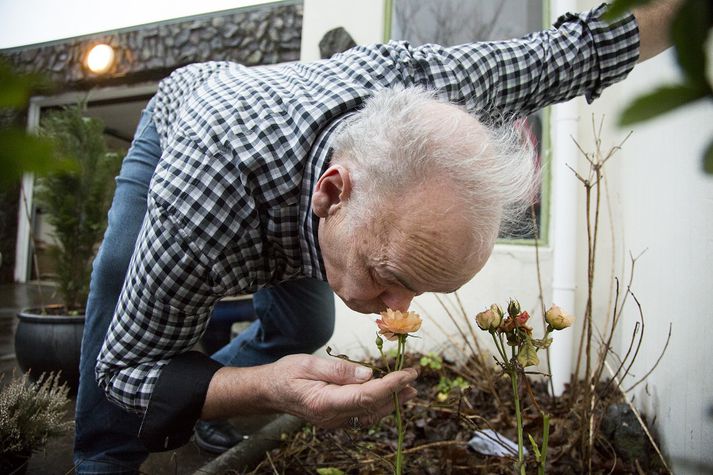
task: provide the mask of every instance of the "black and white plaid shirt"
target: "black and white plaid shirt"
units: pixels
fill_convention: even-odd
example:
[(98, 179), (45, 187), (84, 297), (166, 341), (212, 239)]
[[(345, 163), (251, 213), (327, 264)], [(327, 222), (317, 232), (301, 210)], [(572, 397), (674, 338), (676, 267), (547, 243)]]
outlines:
[(446, 48), (435, 45), (415, 47), (403, 42), (358, 47), (325, 61), (271, 68), (246, 68), (234, 63), (216, 62), (187, 66), (161, 82), (156, 98), (154, 120), (161, 138), (162, 156), (149, 190), (148, 209), (115, 314), (97, 363), (97, 378), (109, 398), (127, 409), (145, 413), (141, 436), (150, 448), (169, 448), (184, 442), (200, 412), (211, 376), (220, 366), (205, 356), (189, 351), (201, 336), (215, 302), (222, 296), (253, 292), (264, 286), (299, 277), (325, 278), (316, 237), (317, 225), (310, 208), (311, 189), (328, 162), (330, 141), (342, 118), (356, 110), (379, 88), (419, 85), (440, 91), (452, 101), (462, 104), (482, 119), (523, 116), (543, 107), (584, 94), (592, 101), (606, 86), (624, 78), (638, 59), (638, 29), (631, 15), (610, 26), (598, 20), (602, 7), (585, 14), (563, 16), (552, 29), (512, 41), (469, 44)]

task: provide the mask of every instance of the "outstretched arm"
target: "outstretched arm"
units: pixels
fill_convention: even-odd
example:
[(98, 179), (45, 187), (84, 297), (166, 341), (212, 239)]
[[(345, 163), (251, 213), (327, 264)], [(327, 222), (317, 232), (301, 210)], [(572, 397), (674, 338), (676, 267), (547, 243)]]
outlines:
[(656, 0), (647, 5), (634, 9), (633, 13), (637, 21), (639, 27), (640, 41), (640, 54), (638, 62), (642, 62), (653, 57), (667, 49), (671, 45), (670, 38), (670, 30), (671, 24), (676, 12), (680, 6), (682, 0)]

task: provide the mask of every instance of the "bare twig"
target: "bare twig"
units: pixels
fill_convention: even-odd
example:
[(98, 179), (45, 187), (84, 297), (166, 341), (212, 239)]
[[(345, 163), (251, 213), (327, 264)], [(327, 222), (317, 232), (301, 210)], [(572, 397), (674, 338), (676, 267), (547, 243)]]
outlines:
[[(632, 411), (634, 414), (642, 429), (645, 433), (649, 441), (655, 450), (661, 461), (664, 467), (669, 474), (673, 473), (667, 463), (659, 447), (648, 428), (644, 422), (638, 410), (631, 402), (624, 392), (622, 392), (623, 399)], [(621, 390), (621, 381), (617, 378), (612, 377), (612, 378)], [(612, 370), (609, 364), (606, 363), (607, 370), (612, 374)]]
[(624, 391), (627, 393), (634, 389), (634, 388), (647, 379), (650, 374), (654, 371), (660, 362), (666, 351), (670, 342), (672, 330), (672, 323), (669, 323), (669, 329), (666, 341), (664, 346), (659, 356), (654, 364), (648, 372), (644, 374), (641, 378), (627, 389)]

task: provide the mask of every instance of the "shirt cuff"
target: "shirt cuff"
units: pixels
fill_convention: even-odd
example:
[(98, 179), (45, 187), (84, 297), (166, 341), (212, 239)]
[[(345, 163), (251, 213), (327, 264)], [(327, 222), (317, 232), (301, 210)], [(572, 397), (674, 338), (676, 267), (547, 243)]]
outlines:
[(205, 400), (209, 384), (214, 375), (223, 366), (202, 353), (191, 351), (176, 356), (162, 369), (153, 391), (139, 431), (139, 438), (150, 452), (157, 452), (175, 449), (185, 444), (191, 437), (195, 423), (199, 419)]
[(599, 97), (604, 89), (610, 85), (625, 79), (634, 67), (639, 58), (639, 52), (640, 42), (638, 25), (632, 13), (609, 23), (600, 18), (607, 10), (606, 3), (588, 12), (577, 15), (569, 13), (560, 17), (554, 26), (558, 27), (567, 22), (577, 22), (590, 32), (598, 62), (599, 74), (592, 88), (586, 92), (586, 98), (588, 103)]

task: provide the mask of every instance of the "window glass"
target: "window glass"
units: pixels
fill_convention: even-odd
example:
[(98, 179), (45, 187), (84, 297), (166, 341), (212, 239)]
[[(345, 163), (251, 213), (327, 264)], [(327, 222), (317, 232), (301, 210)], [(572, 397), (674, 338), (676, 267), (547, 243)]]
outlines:
[[(415, 45), (434, 43), (444, 46), (450, 46), (469, 42), (499, 40), (517, 38), (542, 29), (543, 21), (543, 0), (529, 0), (525, 2), (521, 0), (393, 0), (391, 20), (391, 38), (395, 40), (405, 40)], [(533, 208), (536, 226), (533, 226), (532, 211), (528, 210), (520, 219), (520, 224), (515, 225), (501, 233), (501, 238), (512, 239), (533, 239), (540, 226), (542, 210), (540, 199), (541, 191)], [(539, 168), (545, 125), (545, 113), (539, 112), (517, 122), (523, 133), (523, 138), (532, 142), (537, 152), (537, 164)]]

